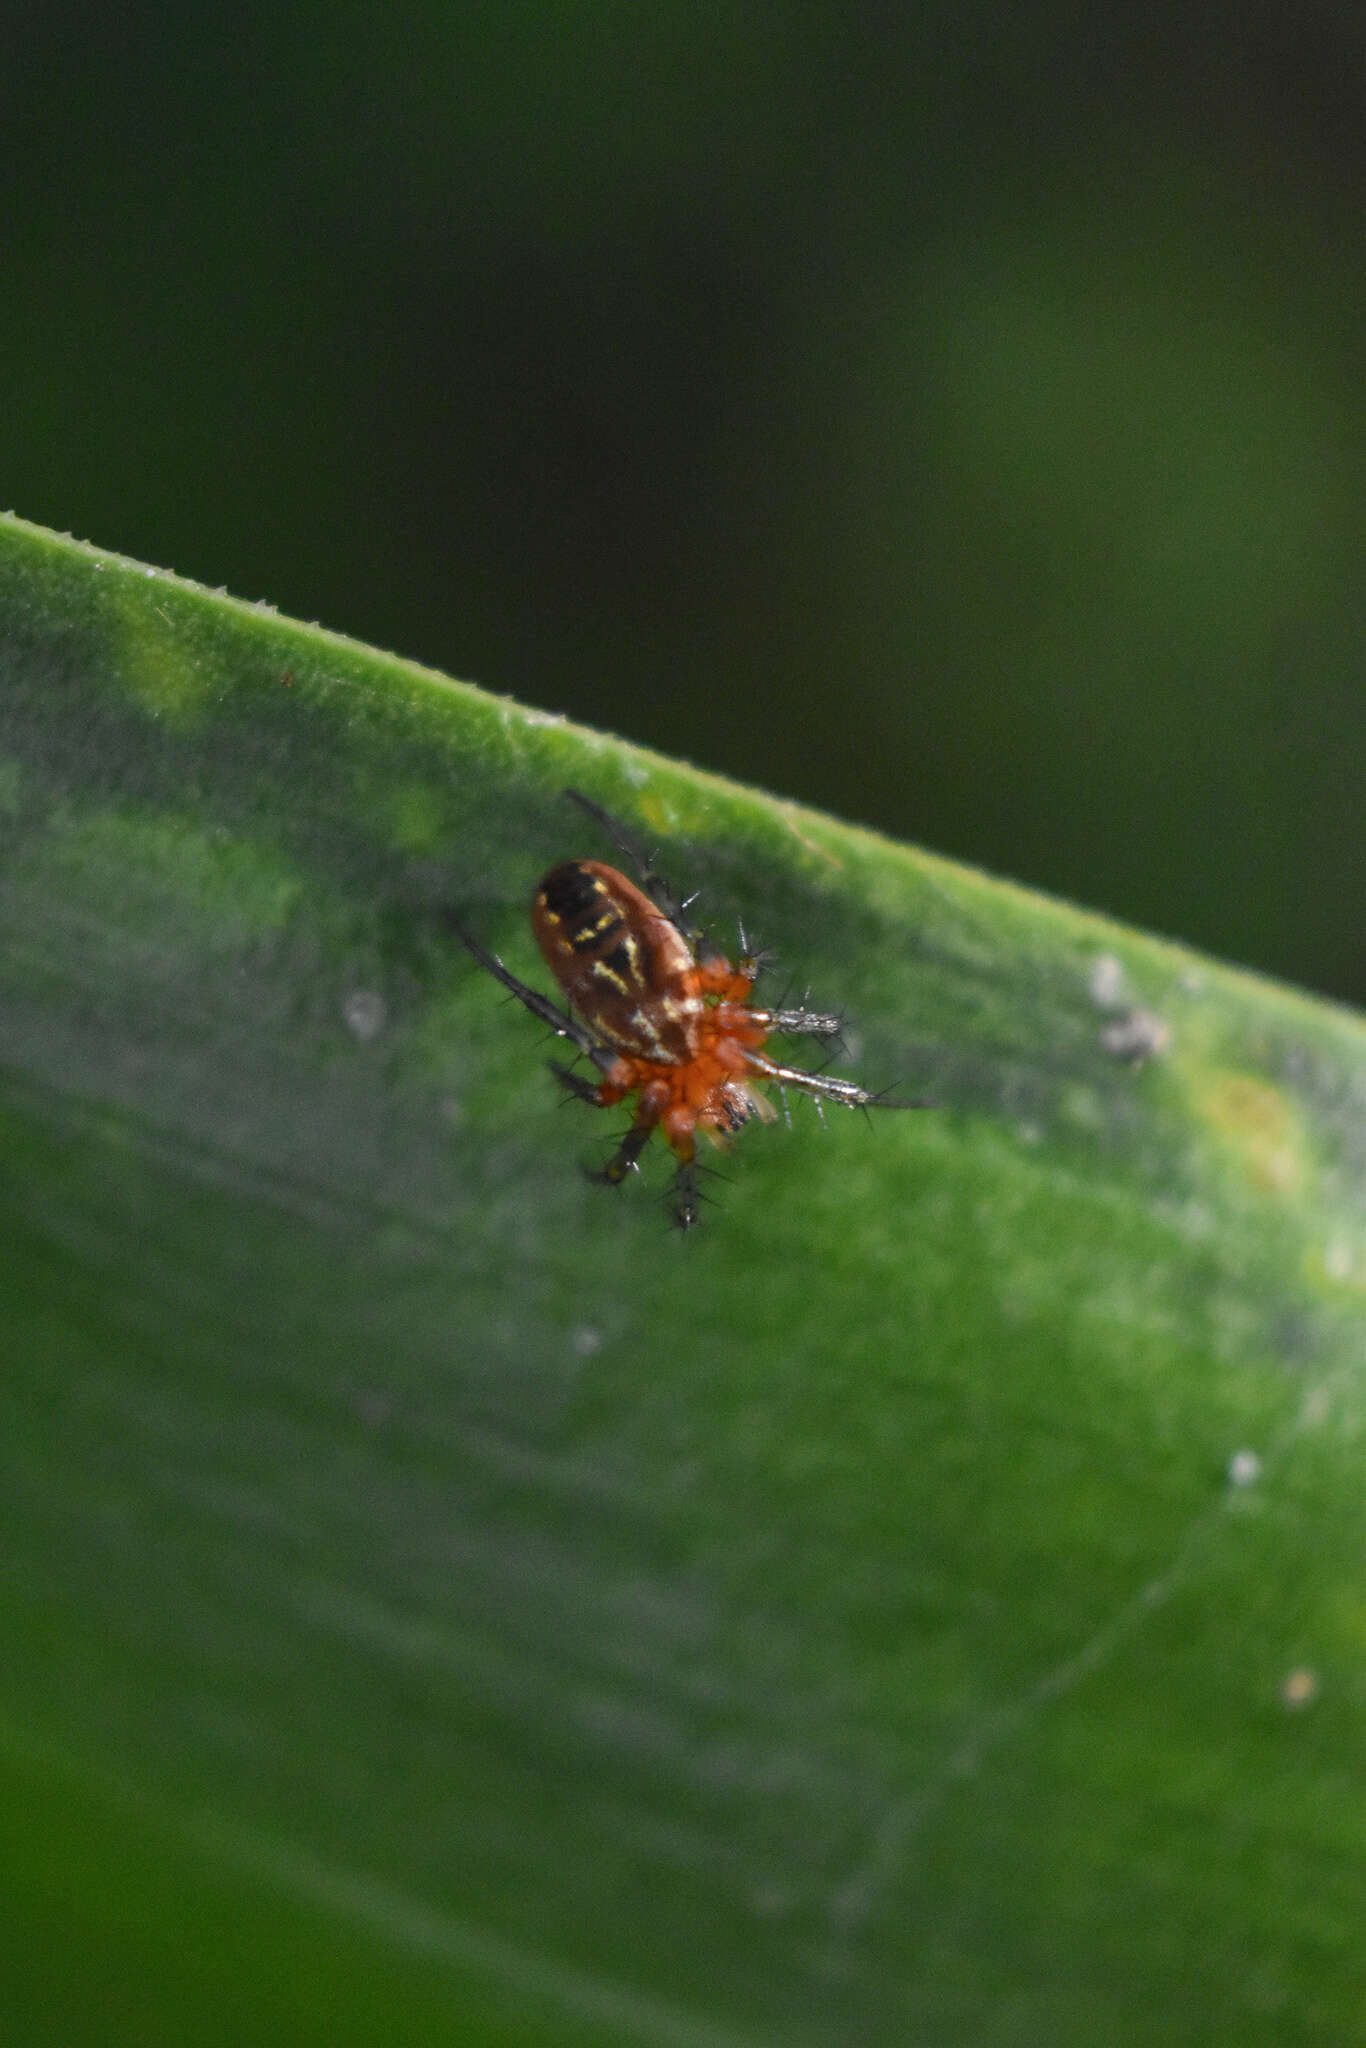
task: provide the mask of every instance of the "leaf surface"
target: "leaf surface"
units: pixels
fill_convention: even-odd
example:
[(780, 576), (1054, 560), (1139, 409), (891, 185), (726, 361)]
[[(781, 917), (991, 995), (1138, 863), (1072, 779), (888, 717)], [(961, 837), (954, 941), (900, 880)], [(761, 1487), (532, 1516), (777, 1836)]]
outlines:
[[(1360, 1019), (1075, 911), (11, 519), (0, 522), (0, 1234), (3, 1298), (0, 1751), (6, 2009), (25, 2042), (843, 2044), (1346, 2043), (1366, 2039), (1361, 1934), (1366, 1603), (1366, 1033)], [(621, 1122), (557, 1096), (540, 1031), (450, 937), (447, 909), (541, 987), (525, 909), (539, 874), (567, 856), (614, 857), (560, 793), (581, 786), (638, 832), (723, 945), (737, 928), (779, 953), (795, 994), (848, 1013), (848, 1073), (935, 1101), (918, 1115), (814, 1114), (742, 1133), (699, 1232), (668, 1230), (663, 1158), (615, 1195), (583, 1179)]]

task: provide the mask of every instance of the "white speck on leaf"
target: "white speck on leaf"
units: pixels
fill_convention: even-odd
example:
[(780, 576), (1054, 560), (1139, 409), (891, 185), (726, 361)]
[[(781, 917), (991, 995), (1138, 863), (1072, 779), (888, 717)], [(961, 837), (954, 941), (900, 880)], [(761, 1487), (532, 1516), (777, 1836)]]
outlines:
[(383, 1029), (386, 1021), (386, 1006), (383, 998), (378, 992), (363, 989), (354, 991), (347, 999), (343, 1007), (343, 1019), (348, 1029), (358, 1041), (367, 1042), (374, 1039)]
[(1237, 1487), (1251, 1486), (1261, 1475), (1261, 1461), (1256, 1451), (1244, 1448), (1234, 1453), (1228, 1461), (1227, 1474), (1230, 1485)]
[(1121, 1006), (1125, 1000), (1125, 976), (1122, 964), (1113, 954), (1103, 953), (1095, 957), (1091, 964), (1088, 986), (1091, 998), (1097, 1007), (1108, 1010)]

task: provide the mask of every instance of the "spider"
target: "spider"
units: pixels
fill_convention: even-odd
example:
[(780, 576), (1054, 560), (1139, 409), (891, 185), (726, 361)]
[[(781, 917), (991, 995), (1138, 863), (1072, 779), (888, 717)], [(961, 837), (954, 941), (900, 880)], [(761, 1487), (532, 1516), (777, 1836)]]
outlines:
[(562, 1009), (516, 977), (447, 911), (449, 925), (478, 963), (555, 1033), (592, 1061), (601, 1078), (595, 1082), (551, 1060), (551, 1070), (570, 1095), (601, 1108), (636, 1096), (633, 1122), (605, 1167), (588, 1178), (617, 1187), (637, 1165), (657, 1127), (677, 1158), (671, 1206), (675, 1223), (685, 1231), (698, 1223), (699, 1189), (694, 1135), (700, 1128), (719, 1149), (751, 1120), (772, 1121), (777, 1111), (755, 1083), (795, 1088), (816, 1099), (857, 1107), (910, 1108), (926, 1104), (888, 1100), (849, 1080), (778, 1063), (762, 1050), (772, 1032), (835, 1040), (841, 1028), (838, 1016), (803, 1008), (764, 1008), (750, 1000), (764, 960), (747, 952), (733, 965), (684, 922), (690, 899), (681, 903), (624, 827), (588, 798), (572, 788), (563, 793), (594, 819), (639, 874), (641, 887), (615, 868), (595, 860), (570, 860), (551, 869), (537, 887), (530, 910), (534, 935), (569, 1007)]

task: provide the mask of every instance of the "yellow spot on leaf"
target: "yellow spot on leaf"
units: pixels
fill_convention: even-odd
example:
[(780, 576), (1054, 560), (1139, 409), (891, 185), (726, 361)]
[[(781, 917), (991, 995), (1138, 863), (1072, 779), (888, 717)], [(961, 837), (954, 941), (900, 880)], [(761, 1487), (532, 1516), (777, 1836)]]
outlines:
[(1280, 1686), (1280, 1696), (1283, 1704), (1292, 1711), (1299, 1710), (1313, 1703), (1319, 1693), (1319, 1681), (1316, 1673), (1306, 1667), (1298, 1667), (1285, 1675)]
[(1196, 1105), (1203, 1118), (1239, 1156), (1253, 1185), (1266, 1193), (1283, 1194), (1298, 1190), (1305, 1178), (1305, 1163), (1298, 1125), (1283, 1094), (1271, 1085), (1254, 1077), (1223, 1072), (1209, 1075), (1196, 1090)]

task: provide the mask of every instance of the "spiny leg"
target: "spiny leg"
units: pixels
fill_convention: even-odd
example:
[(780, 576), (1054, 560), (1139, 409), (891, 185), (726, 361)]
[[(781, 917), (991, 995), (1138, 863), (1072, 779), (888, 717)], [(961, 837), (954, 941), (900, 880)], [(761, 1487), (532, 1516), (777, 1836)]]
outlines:
[(610, 1048), (602, 1043), (591, 1029), (513, 975), (496, 955), (488, 952), (466, 929), (448, 909), (444, 914), (446, 923), (482, 967), (557, 1035), (570, 1041), (605, 1074), (615, 1065), (618, 1055)]
[(700, 1193), (698, 1183), (699, 1170), (694, 1159), (679, 1160), (674, 1173), (671, 1196), (672, 1219), (678, 1229), (685, 1232), (695, 1227), (699, 1220)]
[(701, 1170), (697, 1163), (693, 1122), (680, 1122), (676, 1115), (664, 1121), (664, 1129), (676, 1159), (675, 1169), (670, 1191), (670, 1206), (673, 1223), (680, 1231), (687, 1232), (696, 1226), (700, 1219), (700, 1202), (702, 1198), (699, 1182)]
[(602, 1102), (599, 1085), (558, 1062), (553, 1060), (547, 1063), (551, 1072), (568, 1094), (595, 1107), (605, 1106)]
[(638, 1118), (622, 1139), (613, 1155), (602, 1169), (585, 1168), (587, 1178), (595, 1184), (618, 1187), (629, 1173), (636, 1169), (640, 1157), (653, 1133), (657, 1118), (644, 1123)]
[(685, 919), (688, 903), (678, 898), (668, 881), (655, 867), (653, 857), (645, 853), (642, 843), (623, 825), (608, 812), (576, 789), (568, 788), (562, 793), (595, 820), (616, 848), (633, 865), (643, 890), (682, 934), (691, 941), (695, 937)]
[(770, 1031), (790, 1035), (804, 1035), (820, 1039), (837, 1040), (842, 1035), (843, 1021), (836, 1013), (822, 1013), (798, 1007), (770, 1009), (750, 1008), (749, 1013), (751, 1020)]
[[(842, 1039), (845, 1019), (841, 1014), (814, 1010), (808, 1006), (809, 990), (795, 1003), (789, 1000), (791, 985), (790, 979), (776, 1001), (765, 1005), (746, 1003), (752, 1020), (770, 1031), (790, 1035), (803, 1035), (836, 1043)], [(751, 986), (777, 962), (778, 955), (770, 949), (756, 953), (750, 951), (742, 926), (741, 931), (742, 953), (738, 971), (748, 976)]]
[(779, 963), (779, 956), (775, 948), (754, 948), (742, 920), (737, 919), (737, 932), (739, 941), (741, 969), (755, 982)]
[(833, 1101), (852, 1107), (898, 1109), (916, 1109), (936, 1106), (926, 1100), (890, 1098), (885, 1092), (870, 1091), (855, 1081), (835, 1076), (813, 1073), (772, 1061), (756, 1050), (746, 1053), (746, 1065), (751, 1071), (781, 1087), (793, 1087), (816, 1099)]

